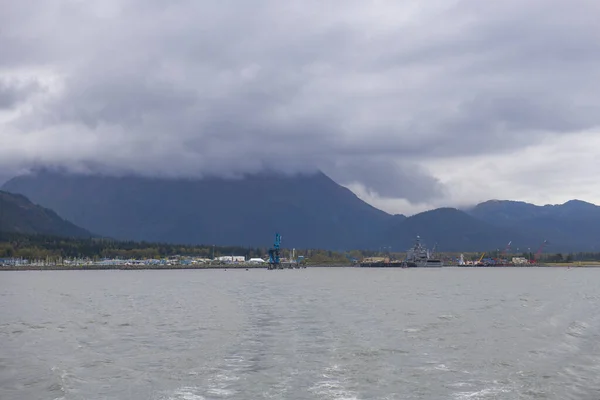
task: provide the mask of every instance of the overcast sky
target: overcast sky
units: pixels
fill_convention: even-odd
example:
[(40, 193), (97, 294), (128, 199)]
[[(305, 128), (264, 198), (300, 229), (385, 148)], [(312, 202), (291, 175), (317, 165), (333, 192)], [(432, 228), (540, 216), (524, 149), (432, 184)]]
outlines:
[(539, 204), (561, 203), (574, 197), (600, 204), (600, 187), (595, 180), (600, 167), (600, 0), (407, 1), (311, 0), (250, 0), (246, 1), (154, 0), (0, 0), (0, 180), (38, 166), (62, 166), (74, 170), (168, 175), (236, 174), (274, 168), (290, 172), (320, 169), (370, 203), (389, 212), (409, 214), (438, 206), (462, 206), (493, 198), (523, 200)]

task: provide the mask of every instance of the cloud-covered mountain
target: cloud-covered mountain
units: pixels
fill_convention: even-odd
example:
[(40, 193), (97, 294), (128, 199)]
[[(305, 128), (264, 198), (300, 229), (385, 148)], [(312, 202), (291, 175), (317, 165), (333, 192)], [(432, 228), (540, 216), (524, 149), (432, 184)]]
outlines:
[(291, 176), (276, 174), (260, 174), (238, 179), (209, 178), (201, 180), (169, 179), (134, 177), (104, 177), (43, 172), (39, 174), (14, 178), (4, 185), (4, 190), (25, 194), (33, 200), (56, 211), (62, 216), (96, 233), (118, 239), (161, 241), (174, 243), (231, 244), (247, 246), (271, 246), (275, 232), (281, 232), (286, 246), (338, 249), (363, 247), (376, 241), (377, 234), (392, 222), (403, 216), (392, 216), (371, 206), (359, 199), (349, 190), (337, 184), (322, 173)]
[(599, 2), (586, 0), (422, 1), (380, 1), (334, 0), (324, 3), (313, 0), (260, 0), (245, 2), (182, 0), (167, 2), (148, 0), (91, 0), (84, 2), (56, 0), (2, 1), (0, 47), (0, 171), (14, 175), (39, 166), (65, 167), (70, 170), (154, 177), (194, 178), (251, 174), (271, 169), (292, 173), (322, 170), (340, 184), (349, 185), (368, 202), (391, 213), (406, 213), (449, 205), (457, 207), (510, 193), (537, 204), (562, 202), (574, 197), (600, 201), (600, 192), (595, 183), (600, 143), (600, 47)]
[(374, 249), (389, 248), (393, 251), (403, 251), (412, 245), (415, 236), (420, 235), (429, 246), (436, 244), (439, 251), (485, 251), (503, 249), (510, 240), (513, 250), (537, 249), (544, 240), (548, 241), (547, 251), (557, 252), (574, 251), (600, 251), (600, 207), (580, 201), (570, 201), (561, 205), (538, 206), (515, 201), (489, 201), (463, 211), (452, 208), (440, 208), (408, 217), (388, 214), (371, 206), (321, 172), (290, 176), (266, 173), (235, 179), (211, 178), (201, 179), (164, 179), (129, 176), (121, 177), (69, 174), (58, 172), (43, 171), (34, 175), (26, 175), (12, 179), (3, 186), (4, 190), (24, 194), (37, 203), (54, 210), (63, 217), (93, 232), (119, 239), (263, 247), (270, 246), (275, 232), (282, 233), (285, 246), (301, 248), (352, 249)]

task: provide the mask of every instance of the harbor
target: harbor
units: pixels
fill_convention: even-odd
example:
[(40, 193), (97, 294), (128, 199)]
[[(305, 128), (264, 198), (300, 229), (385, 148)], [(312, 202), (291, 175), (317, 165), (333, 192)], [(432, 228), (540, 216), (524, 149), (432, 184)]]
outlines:
[(430, 250), (418, 235), (410, 248), (403, 252), (391, 252), (391, 246), (381, 246), (379, 252), (368, 250), (335, 251), (312, 249), (282, 248), (282, 235), (275, 233), (275, 239), (269, 248), (218, 247), (214, 245), (184, 246), (128, 243), (119, 247), (115, 246), (115, 242), (98, 240), (65, 242), (60, 244), (54, 239), (49, 239), (31, 237), (26, 240), (37, 240), (29, 246), (15, 245), (16, 241), (7, 241), (4, 250), (0, 252), (0, 270), (8, 271), (23, 270), (99, 270), (103, 269), (122, 270), (201, 269), (265, 269), (269, 270), (300, 269), (310, 266), (333, 267), (396, 268), (428, 268), (457, 267), (478, 268), (558, 266), (563, 267), (597, 266), (599, 258), (596, 253), (577, 253), (561, 254), (543, 253), (549, 241), (544, 240), (534, 253), (530, 247), (524, 253), (517, 248), (512, 252), (510, 240), (503, 250), (498, 249), (479, 253), (441, 252), (437, 244)]
[(428, 249), (418, 234), (413, 246), (403, 253), (393, 255), (389, 253), (384, 255), (365, 257), (357, 264), (361, 267), (370, 268), (430, 268), (453, 267), (533, 267), (556, 266), (570, 267), (583, 266), (597, 266), (595, 261), (588, 261), (577, 260), (570, 254), (565, 260), (561, 254), (552, 256), (548, 255), (544, 257), (543, 252), (549, 242), (545, 239), (534, 253), (530, 247), (526, 253), (518, 254), (520, 249), (516, 249), (517, 254), (511, 254), (511, 240), (502, 250), (498, 249), (492, 252), (484, 252), (470, 255), (468, 260), (463, 253), (449, 253), (443, 254), (436, 252), (437, 244), (432, 249)]

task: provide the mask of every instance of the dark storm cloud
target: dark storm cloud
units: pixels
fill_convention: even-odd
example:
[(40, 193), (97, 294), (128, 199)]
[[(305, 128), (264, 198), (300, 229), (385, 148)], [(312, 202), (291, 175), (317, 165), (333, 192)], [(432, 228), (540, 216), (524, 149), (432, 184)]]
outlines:
[(600, 31), (596, 19), (600, 9), (598, 1), (454, 1), (365, 3), (357, 0), (328, 2), (255, 0), (250, 2), (156, 1), (48, 1), (41, 3), (24, 1), (3, 3), (0, 18), (0, 67), (7, 79), (41, 79), (49, 93), (32, 101), (30, 89), (0, 84), (0, 109), (26, 103), (20, 115), (0, 119), (0, 138), (15, 142), (0, 158), (0, 166), (16, 170), (30, 166), (55, 165), (79, 169), (166, 175), (236, 174), (274, 168), (289, 172), (322, 169), (342, 184), (358, 182), (385, 197), (401, 197), (415, 203), (445, 196), (445, 186), (422, 166), (437, 159), (513, 151), (546, 138), (596, 127), (600, 122)]

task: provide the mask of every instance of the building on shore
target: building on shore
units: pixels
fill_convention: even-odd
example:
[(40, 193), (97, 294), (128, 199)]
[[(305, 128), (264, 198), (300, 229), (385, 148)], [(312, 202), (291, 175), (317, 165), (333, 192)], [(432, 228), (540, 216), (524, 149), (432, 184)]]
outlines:
[(218, 261), (228, 263), (245, 262), (245, 256), (237, 256), (232, 255), (228, 256), (221, 256), (216, 258)]

